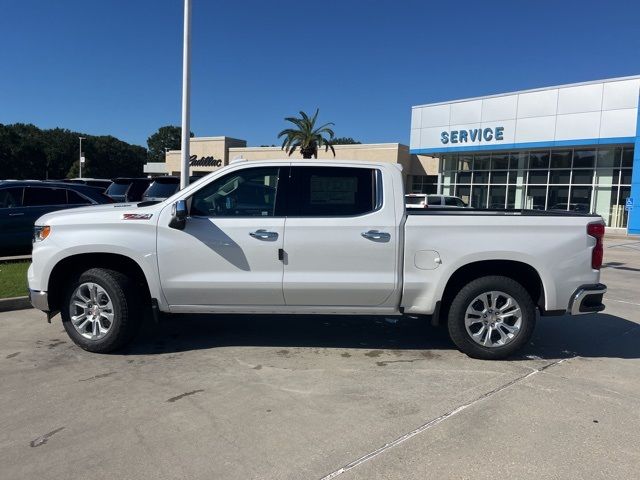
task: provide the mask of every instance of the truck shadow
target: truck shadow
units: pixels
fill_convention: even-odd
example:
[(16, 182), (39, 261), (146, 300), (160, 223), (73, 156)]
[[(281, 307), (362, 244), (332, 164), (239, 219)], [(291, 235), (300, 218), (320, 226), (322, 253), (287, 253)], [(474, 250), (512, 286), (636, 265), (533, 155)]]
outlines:
[[(426, 319), (405, 317), (279, 315), (173, 315), (165, 318), (158, 324), (146, 323), (137, 339), (121, 354), (130, 355), (146, 355), (233, 346), (304, 347), (346, 349), (400, 350), (455, 350), (445, 327), (430, 327)], [(539, 318), (532, 341), (511, 360), (529, 360), (533, 358), (554, 359), (569, 358), (574, 356), (595, 357), (640, 358), (640, 325), (620, 317), (606, 314)]]

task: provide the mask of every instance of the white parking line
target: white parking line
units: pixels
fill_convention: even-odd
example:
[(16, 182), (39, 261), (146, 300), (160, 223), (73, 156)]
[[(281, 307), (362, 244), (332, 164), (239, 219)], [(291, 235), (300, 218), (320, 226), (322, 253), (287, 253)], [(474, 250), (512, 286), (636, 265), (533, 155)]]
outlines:
[(606, 297), (606, 301), (612, 301), (620, 303), (628, 304), (638, 306), (640, 306), (640, 303), (637, 303), (623, 300)]
[(547, 364), (540, 368), (531, 370), (531, 372), (519, 377), (484, 394), (472, 401), (462, 405), (424, 424), (412, 431), (392, 441), (325, 476), (319, 480), (330, 480), (368, 461), (389, 449), (394, 447), (419, 434), (458, 414), (462, 411), (532, 376), (545, 370), (550, 367), (560, 364), (575, 357), (566, 358)]

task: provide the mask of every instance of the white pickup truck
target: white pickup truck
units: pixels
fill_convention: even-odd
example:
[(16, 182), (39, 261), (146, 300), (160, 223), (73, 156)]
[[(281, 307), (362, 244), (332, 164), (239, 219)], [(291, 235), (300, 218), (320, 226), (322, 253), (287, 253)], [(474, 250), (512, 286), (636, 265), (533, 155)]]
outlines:
[(92, 352), (110, 352), (129, 342), (146, 312), (186, 313), (424, 315), (434, 323), (446, 323), (454, 344), (469, 356), (488, 359), (506, 358), (529, 341), (538, 315), (580, 314), (602, 311), (605, 286), (599, 283), (604, 225), (600, 217), (588, 214), (454, 209), (405, 211), (403, 178), (398, 166), (363, 162), (282, 161), (234, 162), (159, 203), (120, 204), (72, 209), (45, 215), (35, 223), (33, 261), (28, 274), (31, 302), (51, 318), (60, 311), (66, 332), (77, 345)]

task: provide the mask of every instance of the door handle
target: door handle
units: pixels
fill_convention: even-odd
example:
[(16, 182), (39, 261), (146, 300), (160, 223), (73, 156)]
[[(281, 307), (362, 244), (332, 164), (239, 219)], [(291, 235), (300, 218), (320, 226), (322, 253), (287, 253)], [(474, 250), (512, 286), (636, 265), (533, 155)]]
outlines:
[(382, 232), (377, 230), (370, 230), (365, 232), (364, 231), (361, 235), (365, 238), (376, 241), (383, 241), (385, 242), (390, 240), (391, 236), (391, 234), (386, 232)]
[(9, 213), (10, 218), (11, 217), (18, 216), (23, 216), (24, 214), (24, 212), (20, 213)]
[(259, 229), (257, 230), (248, 234), (254, 238), (261, 240), (270, 241), (276, 240), (278, 237), (278, 233), (265, 230), (266, 229)]

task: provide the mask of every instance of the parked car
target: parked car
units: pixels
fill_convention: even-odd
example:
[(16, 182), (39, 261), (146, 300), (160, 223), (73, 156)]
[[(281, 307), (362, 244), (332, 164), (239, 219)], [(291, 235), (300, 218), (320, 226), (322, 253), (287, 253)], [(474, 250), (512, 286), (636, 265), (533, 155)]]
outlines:
[(33, 260), (28, 276), (32, 304), (52, 317), (60, 310), (64, 327), (74, 343), (91, 352), (109, 352), (129, 343), (145, 312), (192, 313), (428, 315), (433, 323), (444, 322), (456, 347), (472, 357), (491, 359), (508, 357), (529, 342), (538, 315), (579, 314), (602, 311), (605, 288), (599, 281), (603, 250), (604, 221), (596, 215), (571, 212), (493, 211), (457, 208), (405, 210), (402, 173), (393, 165), (362, 162), (291, 160), (287, 161), (234, 162), (155, 205), (107, 206), (58, 212), (41, 217), (36, 224)]
[(152, 182), (142, 196), (142, 201), (161, 201), (175, 194), (180, 189), (180, 178), (176, 176), (164, 176), (160, 177), (155, 177)]
[(567, 210), (577, 212), (588, 212), (591, 205), (584, 203), (558, 203), (549, 208), (552, 210)]
[(0, 181), (0, 256), (15, 254), (27, 253), (31, 252), (34, 221), (44, 214), (53, 211), (81, 206), (105, 204), (113, 201), (96, 188), (81, 185), (57, 182), (29, 181)]
[(137, 202), (142, 200), (142, 195), (151, 183), (153, 179), (147, 178), (116, 178), (108, 188), (106, 189), (105, 194), (112, 198), (116, 202)]
[(103, 192), (113, 183), (112, 180), (106, 179), (82, 178), (75, 178), (71, 179), (63, 180), (64, 182), (82, 184), (100, 189)]
[(431, 207), (448, 208), (468, 208), (468, 204), (458, 197), (452, 196), (428, 194), (405, 194), (405, 202), (406, 208), (411, 209), (409, 208), (422, 209)]
[[(142, 201), (147, 202), (151, 201), (156, 202), (162, 201), (177, 192), (180, 188), (180, 177), (176, 176), (162, 176), (160, 177), (154, 177), (152, 182), (142, 196)], [(190, 184), (199, 181), (207, 175), (191, 175), (189, 179)]]

